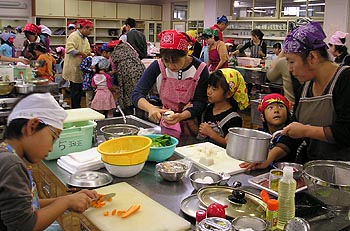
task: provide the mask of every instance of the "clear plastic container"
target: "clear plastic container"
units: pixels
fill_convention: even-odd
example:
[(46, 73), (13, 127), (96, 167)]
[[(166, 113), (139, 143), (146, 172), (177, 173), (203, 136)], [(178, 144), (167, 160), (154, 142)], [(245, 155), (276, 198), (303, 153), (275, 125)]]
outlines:
[(279, 181), (278, 192), (278, 201), (279, 205), (278, 216), (278, 221), (277, 228), (283, 230), (284, 227), (287, 222), (295, 217), (295, 198), (296, 186), (296, 182), (293, 177), (293, 168), (288, 166), (286, 166), (283, 170), (283, 176), (281, 180)]

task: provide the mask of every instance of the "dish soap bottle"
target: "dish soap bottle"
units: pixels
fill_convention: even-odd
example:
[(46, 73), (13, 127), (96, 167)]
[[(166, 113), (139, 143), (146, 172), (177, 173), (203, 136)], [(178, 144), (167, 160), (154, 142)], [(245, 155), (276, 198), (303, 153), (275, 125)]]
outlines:
[(296, 182), (293, 177), (293, 168), (288, 166), (285, 166), (283, 170), (283, 174), (282, 178), (279, 182), (278, 189), (278, 200), (279, 206), (278, 217), (278, 221), (277, 228), (281, 230), (283, 230), (285, 225), (287, 222), (295, 217), (295, 198), (296, 186)]

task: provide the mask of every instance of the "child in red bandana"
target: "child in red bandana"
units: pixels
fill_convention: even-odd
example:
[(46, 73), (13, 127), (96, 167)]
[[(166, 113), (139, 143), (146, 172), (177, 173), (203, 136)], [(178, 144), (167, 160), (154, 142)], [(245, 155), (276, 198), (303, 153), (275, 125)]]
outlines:
[[(263, 122), (263, 127), (261, 130), (270, 134), (272, 134), (277, 131), (281, 130), (291, 122), (291, 118), (290, 111), (292, 108), (292, 103), (288, 101), (285, 97), (276, 93), (265, 95), (258, 106), (258, 109), (261, 114), (261, 118)], [(257, 164), (255, 163), (248, 163), (246, 162), (241, 164), (240, 167), (250, 169), (261, 168), (265, 168), (269, 166), (272, 162), (278, 159), (278, 161), (295, 162), (295, 154), (297, 150), (299, 142), (295, 142), (291, 140), (291, 145), (287, 145), (294, 148), (290, 149), (284, 145), (278, 142), (285, 137), (278, 135), (276, 135), (271, 146), (270, 153), (267, 160), (265, 162)], [(282, 149), (288, 154), (282, 157), (275, 155), (271, 151), (273, 146)]]

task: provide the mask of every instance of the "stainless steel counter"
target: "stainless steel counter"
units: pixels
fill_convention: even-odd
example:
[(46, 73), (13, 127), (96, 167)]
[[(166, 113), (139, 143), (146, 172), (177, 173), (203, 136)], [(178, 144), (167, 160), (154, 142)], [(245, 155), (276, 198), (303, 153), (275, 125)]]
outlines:
[[(114, 177), (112, 184), (120, 182), (126, 182), (156, 201), (194, 224), (195, 220), (182, 212), (180, 208), (182, 200), (195, 192), (188, 178), (186, 176), (181, 182), (168, 182), (163, 180), (157, 173), (155, 169), (156, 162), (146, 162), (145, 166), (139, 174), (130, 178), (122, 178)], [(344, 228), (350, 225), (347, 212), (332, 219), (320, 221), (311, 224), (311, 230), (323, 231), (324, 230), (350, 230), (350, 228)], [(266, 172), (268, 170), (258, 170), (238, 174), (231, 177), (228, 183), (229, 185), (237, 180), (242, 182), (242, 186), (244, 189), (259, 195), (259, 190), (250, 186), (248, 179)], [(64, 185), (68, 186), (66, 183), (70, 175), (69, 173), (58, 167), (55, 160), (43, 161), (44, 163)], [(180, 146), (191, 144), (198, 141), (192, 137), (181, 134), (180, 139)], [(198, 170), (198, 166), (193, 165), (190, 171), (191, 172)], [(171, 159), (177, 159), (180, 157), (175, 153)], [(156, 129), (160, 129), (159, 127), (155, 127), (151, 124), (147, 124)], [(106, 169), (101, 169), (100, 172), (106, 172)], [(165, 133), (164, 129), (162, 132)]]

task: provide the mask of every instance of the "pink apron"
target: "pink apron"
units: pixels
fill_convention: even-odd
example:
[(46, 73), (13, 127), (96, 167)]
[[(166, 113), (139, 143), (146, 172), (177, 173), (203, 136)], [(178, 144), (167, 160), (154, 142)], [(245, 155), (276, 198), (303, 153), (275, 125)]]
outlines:
[[(209, 50), (209, 58), (210, 62), (209, 69), (210, 72), (214, 71), (220, 62), (220, 58), (219, 53), (217, 49), (217, 46), (215, 49)], [(226, 61), (221, 68), (228, 68), (228, 62)]]
[[(172, 78), (168, 78), (166, 72), (165, 67), (160, 58), (158, 62), (162, 76), (162, 80), (161, 82), (159, 95), (163, 105), (163, 108), (166, 109), (172, 110), (175, 112), (182, 112), (185, 105), (189, 103), (192, 99), (194, 95), (196, 87), (198, 83), (198, 80), (202, 71), (206, 65), (205, 63), (201, 63), (196, 72), (193, 78), (187, 78), (183, 80), (180, 80)], [(160, 125), (181, 132), (181, 127), (179, 123), (171, 126), (165, 124), (165, 123), (162, 117)]]

